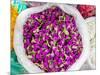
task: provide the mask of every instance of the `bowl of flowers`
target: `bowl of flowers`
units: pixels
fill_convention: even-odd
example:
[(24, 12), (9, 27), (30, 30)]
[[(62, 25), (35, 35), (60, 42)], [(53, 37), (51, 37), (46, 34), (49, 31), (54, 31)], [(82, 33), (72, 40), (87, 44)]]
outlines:
[(55, 4), (49, 3), (50, 4), (46, 4), (36, 7), (29, 8), (21, 12), (17, 18), (15, 27), (14, 36), (14, 47), (17, 57), (19, 61), (23, 66), (29, 73), (46, 72), (57, 72), (73, 70), (79, 70), (86, 60), (89, 54), (89, 38), (87, 28), (85, 24), (86, 24), (83, 18), (76, 8), (70, 5), (59, 4)]

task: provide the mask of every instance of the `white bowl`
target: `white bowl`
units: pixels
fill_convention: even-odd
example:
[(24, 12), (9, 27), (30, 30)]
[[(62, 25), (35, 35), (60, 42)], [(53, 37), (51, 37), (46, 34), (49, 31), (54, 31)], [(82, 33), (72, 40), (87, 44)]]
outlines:
[(25, 53), (24, 45), (23, 44), (23, 26), (25, 22), (29, 16), (29, 15), (33, 13), (37, 13), (42, 11), (46, 9), (51, 7), (51, 6), (55, 5), (59, 7), (65, 12), (69, 14), (70, 14), (75, 17), (76, 23), (79, 30), (79, 32), (82, 37), (83, 49), (82, 53), (80, 57), (68, 70), (79, 70), (86, 60), (89, 54), (89, 47), (90, 49), (89, 42), (89, 38), (87, 29), (86, 24), (83, 18), (75, 7), (69, 5), (59, 4), (46, 4), (41, 6), (29, 8), (20, 13), (18, 17), (17, 18), (15, 27), (14, 36), (14, 48), (19, 61), (23, 66), (29, 73), (34, 73), (45, 72), (39, 68), (28, 59), (26, 54)]

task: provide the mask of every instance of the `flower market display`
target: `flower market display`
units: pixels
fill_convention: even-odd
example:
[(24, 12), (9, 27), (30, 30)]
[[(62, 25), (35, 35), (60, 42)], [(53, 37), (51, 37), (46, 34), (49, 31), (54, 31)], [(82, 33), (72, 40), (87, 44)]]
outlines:
[(96, 67), (96, 59), (95, 55), (96, 51), (96, 42), (95, 44), (96, 38), (96, 33), (95, 29), (96, 25), (96, 7), (93, 5), (70, 4), (64, 3), (66, 4), (61, 3), (57, 3), (43, 2), (25, 1), (21, 1), (13, 0), (11, 3), (11, 74), (28, 74), (39, 73), (58, 72), (64, 72), (80, 70), (94, 70)]

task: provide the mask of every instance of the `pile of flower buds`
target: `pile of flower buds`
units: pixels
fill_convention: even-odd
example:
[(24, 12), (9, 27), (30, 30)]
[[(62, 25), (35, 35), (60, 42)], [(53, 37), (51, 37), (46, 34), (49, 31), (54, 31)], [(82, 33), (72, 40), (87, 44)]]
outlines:
[(41, 12), (37, 13), (31, 14), (27, 20), (23, 28), (23, 39), (25, 51), (29, 59), (42, 70), (44, 70), (46, 72), (56, 72), (69, 70), (67, 69), (74, 64), (79, 58), (81, 54), (83, 49), (82, 38), (79, 32), (78, 31), (75, 21), (74, 17), (70, 15), (69, 15), (63, 11), (58, 7), (56, 6), (52, 6), (52, 7), (45, 10)]
[(96, 15), (96, 7), (92, 5), (78, 5), (77, 7), (80, 12), (84, 18), (86, 18), (91, 17)]

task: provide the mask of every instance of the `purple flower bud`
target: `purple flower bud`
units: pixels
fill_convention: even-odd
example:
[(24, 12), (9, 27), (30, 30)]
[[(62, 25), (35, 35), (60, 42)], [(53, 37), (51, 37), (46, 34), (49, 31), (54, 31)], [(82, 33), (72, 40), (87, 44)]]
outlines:
[[(38, 66), (43, 70), (46, 72), (53, 72), (66, 71), (72, 64), (76, 62), (80, 56), (83, 48), (82, 39), (82, 38), (79, 32), (78, 31), (77, 25), (76, 25), (74, 17), (66, 13), (59, 8), (59, 7), (54, 6), (52, 7), (47, 9), (43, 11), (38, 13), (32, 14), (30, 16), (27, 20), (24, 26), (23, 27), (23, 39), (25, 51), (28, 56), (32, 56), (31, 60), (32, 60), (33, 63), (38, 64), (40, 64), (36, 66)], [(39, 65), (42, 65), (42, 67), (40, 66)]]

